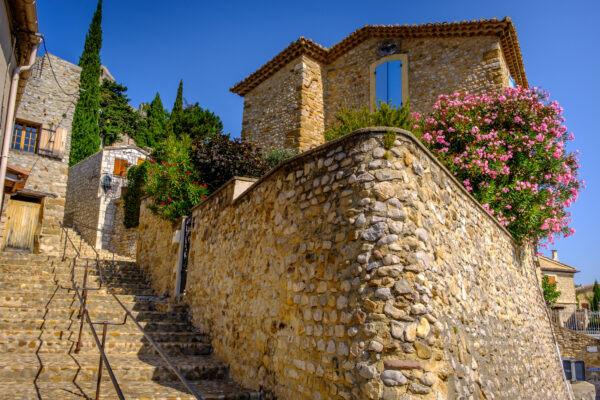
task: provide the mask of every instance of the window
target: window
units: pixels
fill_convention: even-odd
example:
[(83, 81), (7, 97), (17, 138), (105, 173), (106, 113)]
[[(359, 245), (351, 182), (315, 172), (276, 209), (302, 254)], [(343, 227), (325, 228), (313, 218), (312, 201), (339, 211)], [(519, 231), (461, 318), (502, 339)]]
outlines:
[(375, 68), (376, 96), (376, 105), (381, 101), (398, 107), (402, 105), (402, 81), (401, 76), (402, 62), (398, 60), (384, 63)]
[(550, 284), (554, 284), (556, 281), (556, 276), (552, 275), (547, 275), (548, 277), (548, 283)]
[(371, 112), (375, 110), (376, 106), (380, 101), (397, 106), (402, 106), (408, 99), (408, 56), (405, 54), (397, 54), (384, 57), (372, 64), (370, 68), (371, 77), (370, 100), (370, 106)]
[(113, 173), (114, 175), (118, 175), (122, 177), (126, 177), (127, 173), (127, 170), (130, 165), (128, 161), (124, 159), (115, 158), (114, 169)]
[(15, 123), (11, 145), (11, 149), (24, 151), (32, 153), (36, 151), (37, 141), (38, 137), (39, 125), (35, 125), (18, 121)]

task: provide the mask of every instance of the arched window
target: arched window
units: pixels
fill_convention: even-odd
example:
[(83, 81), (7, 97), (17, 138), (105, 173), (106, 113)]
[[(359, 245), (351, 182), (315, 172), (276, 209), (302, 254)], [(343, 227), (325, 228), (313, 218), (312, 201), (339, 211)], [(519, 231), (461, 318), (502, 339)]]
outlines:
[(370, 108), (372, 112), (380, 101), (391, 104), (395, 106), (402, 106), (408, 99), (408, 63), (406, 54), (396, 54), (379, 59), (370, 66), (371, 78)]

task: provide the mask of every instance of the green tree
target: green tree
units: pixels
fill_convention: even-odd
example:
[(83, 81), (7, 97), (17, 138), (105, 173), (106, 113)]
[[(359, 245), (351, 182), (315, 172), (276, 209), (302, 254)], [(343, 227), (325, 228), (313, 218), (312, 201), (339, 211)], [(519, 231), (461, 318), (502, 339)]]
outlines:
[(211, 111), (201, 108), (198, 103), (191, 105), (186, 105), (176, 125), (173, 125), (173, 131), (176, 136), (186, 135), (190, 136), (193, 140), (200, 139), (222, 133), (223, 125), (221, 119)]
[(72, 133), (69, 165), (73, 165), (87, 158), (99, 150), (100, 142), (98, 119), (100, 104), (100, 96), (99, 81), (101, 73), (100, 52), (102, 41), (101, 23), (102, 19), (102, 0), (99, 0), (85, 40), (84, 49), (79, 61), (79, 65), (82, 69), (80, 75), (79, 98), (75, 108), (72, 126)]
[(166, 139), (168, 135), (168, 131), (166, 115), (159, 93), (157, 92), (155, 97), (149, 106), (144, 106), (141, 112), (146, 114), (145, 119), (138, 124), (138, 128), (135, 137), (136, 144), (139, 146), (146, 146), (154, 148), (160, 143)]
[(548, 275), (543, 275), (542, 279), (542, 283), (543, 295), (547, 305), (548, 306), (553, 308), (557, 300), (561, 296), (561, 292), (557, 290), (557, 282), (550, 283)]
[(595, 281), (593, 288), (593, 295), (588, 300), (590, 303), (590, 311), (600, 311), (600, 286), (599, 286), (597, 281)]
[(169, 121), (171, 126), (171, 130), (178, 136), (182, 134), (181, 127), (181, 121), (183, 113), (183, 82), (181, 79), (179, 85), (177, 92), (176, 98), (171, 112)]
[(104, 80), (100, 88), (100, 95), (101, 93), (100, 104), (102, 112), (99, 121), (100, 133), (105, 145), (110, 145), (120, 138), (121, 134), (125, 134), (131, 137), (134, 137), (139, 119), (139, 114), (134, 111), (129, 104), (129, 100), (126, 95), (127, 88), (123, 85), (109, 80)]
[(139, 226), (139, 220), (141, 200), (144, 193), (143, 190), (146, 183), (150, 164), (149, 162), (144, 162), (138, 166), (131, 166), (127, 172), (127, 190), (123, 196), (124, 204), (124, 214), (123, 223), (126, 228), (133, 228)]

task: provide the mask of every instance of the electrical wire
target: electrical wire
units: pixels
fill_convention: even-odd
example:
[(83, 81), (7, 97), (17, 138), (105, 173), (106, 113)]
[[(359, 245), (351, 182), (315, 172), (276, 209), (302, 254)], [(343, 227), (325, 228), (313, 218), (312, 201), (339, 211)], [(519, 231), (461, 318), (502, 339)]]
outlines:
[(71, 93), (70, 93), (64, 90), (64, 89), (60, 84), (55, 73), (51, 60), (51, 58), (47, 49), (46, 43), (44, 35), (40, 35), (41, 38), (43, 43), (45, 54), (48, 55), (49, 66), (55, 81), (58, 86), (65, 95), (70, 96), (77, 96), (79, 92)]

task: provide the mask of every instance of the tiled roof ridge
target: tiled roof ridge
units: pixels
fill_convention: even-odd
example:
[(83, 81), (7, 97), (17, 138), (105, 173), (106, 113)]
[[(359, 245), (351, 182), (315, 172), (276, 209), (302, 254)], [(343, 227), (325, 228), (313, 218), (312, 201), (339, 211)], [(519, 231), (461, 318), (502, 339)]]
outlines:
[(293, 42), (264, 65), (231, 88), (231, 92), (243, 96), (297, 57), (304, 54), (309, 56), (317, 61), (328, 64), (369, 38), (378, 37), (382, 38), (393, 37), (414, 38), (494, 35), (500, 38), (502, 50), (512, 76), (519, 85), (526, 87), (529, 86), (527, 80), (515, 28), (509, 16), (500, 20), (496, 18), (456, 22), (428, 23), (417, 25), (367, 25), (358, 29), (330, 48), (326, 48), (310, 39), (302, 37)]
[[(553, 259), (542, 255), (541, 258), (546, 259), (544, 260), (553, 264), (556, 264), (556, 267), (561, 268), (565, 270), (569, 270), (569, 272), (579, 272), (576, 268), (572, 266)], [(542, 270), (547, 269), (551, 269), (554, 267), (541, 267)]]
[(594, 283), (590, 283), (592, 284), (583, 285), (575, 288), (576, 292), (578, 292), (585, 291), (589, 289), (593, 289), (594, 285)]

